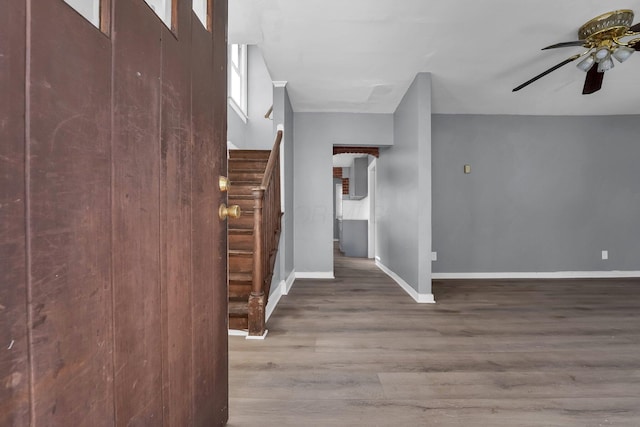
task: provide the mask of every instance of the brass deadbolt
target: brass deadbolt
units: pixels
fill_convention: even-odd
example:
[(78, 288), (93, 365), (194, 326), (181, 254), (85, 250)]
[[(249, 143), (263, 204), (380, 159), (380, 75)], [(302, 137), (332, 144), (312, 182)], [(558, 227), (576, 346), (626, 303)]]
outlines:
[(224, 221), (228, 217), (236, 219), (240, 217), (241, 215), (241, 210), (239, 206), (237, 205), (232, 205), (228, 207), (224, 204), (221, 204), (219, 208), (219, 218)]
[(228, 178), (223, 176), (220, 176), (219, 179), (219, 187), (220, 191), (225, 192), (229, 191), (230, 186), (230, 182)]

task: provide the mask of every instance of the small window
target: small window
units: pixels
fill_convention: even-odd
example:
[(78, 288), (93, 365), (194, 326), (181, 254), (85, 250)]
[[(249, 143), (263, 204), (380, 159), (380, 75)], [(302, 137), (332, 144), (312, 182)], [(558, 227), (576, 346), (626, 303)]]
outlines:
[(247, 45), (237, 44), (232, 44), (229, 48), (229, 63), (228, 67), (229, 71), (228, 94), (230, 100), (233, 106), (239, 109), (246, 118), (247, 114)]
[(210, 0), (192, 0), (192, 7), (194, 12), (199, 19), (203, 26), (208, 30), (210, 30), (209, 23), (208, 25), (209, 19), (209, 9), (208, 11)]
[(173, 0), (144, 0), (164, 23), (168, 28), (172, 29), (172, 18)]
[(108, 20), (109, 12), (109, 0), (64, 0), (67, 4), (75, 10), (97, 28), (107, 34), (109, 33), (109, 24)]

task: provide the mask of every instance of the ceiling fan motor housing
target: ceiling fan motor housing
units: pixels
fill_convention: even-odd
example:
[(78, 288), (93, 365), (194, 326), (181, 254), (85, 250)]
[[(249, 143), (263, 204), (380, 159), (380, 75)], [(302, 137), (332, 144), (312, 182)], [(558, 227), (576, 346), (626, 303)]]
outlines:
[(625, 9), (626, 10), (618, 10), (606, 13), (592, 19), (580, 27), (578, 34), (579, 40), (583, 40), (596, 44), (605, 39), (610, 40), (615, 37), (616, 38), (621, 37), (626, 34), (633, 23), (634, 15), (633, 11)]

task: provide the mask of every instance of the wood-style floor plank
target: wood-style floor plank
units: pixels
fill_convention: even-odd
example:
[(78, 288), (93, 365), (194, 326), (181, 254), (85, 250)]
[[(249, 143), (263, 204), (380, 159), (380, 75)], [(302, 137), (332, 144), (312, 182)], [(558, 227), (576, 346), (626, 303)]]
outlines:
[(369, 260), (336, 256), (336, 280), (297, 280), (290, 294), (283, 298), (269, 321), (266, 341), (249, 341), (236, 337), (230, 337), (230, 426), (498, 426), (640, 426), (640, 279), (564, 280), (434, 281), (435, 304), (418, 304)]

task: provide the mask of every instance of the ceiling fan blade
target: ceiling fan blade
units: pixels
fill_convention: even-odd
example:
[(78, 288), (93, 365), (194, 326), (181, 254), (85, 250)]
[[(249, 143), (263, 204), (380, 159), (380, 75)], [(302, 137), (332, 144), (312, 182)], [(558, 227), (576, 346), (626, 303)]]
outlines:
[(543, 77), (550, 73), (567, 64), (577, 59), (582, 55), (578, 54), (574, 55), (558, 64), (554, 66), (524, 83), (518, 86), (512, 90), (513, 92), (518, 91), (523, 88)]
[(629, 47), (636, 50), (636, 51), (640, 51), (640, 39), (635, 39), (628, 42)]
[(633, 32), (640, 32), (640, 22), (630, 27), (629, 30)]
[(582, 94), (584, 95), (591, 94), (600, 90), (601, 89), (604, 76), (604, 73), (597, 72), (597, 68), (595, 65), (587, 72), (587, 76), (586, 76)]
[(542, 50), (545, 50), (558, 48), (576, 46), (583, 46), (585, 42), (580, 40), (576, 41), (564, 42), (555, 44), (542, 48)]

